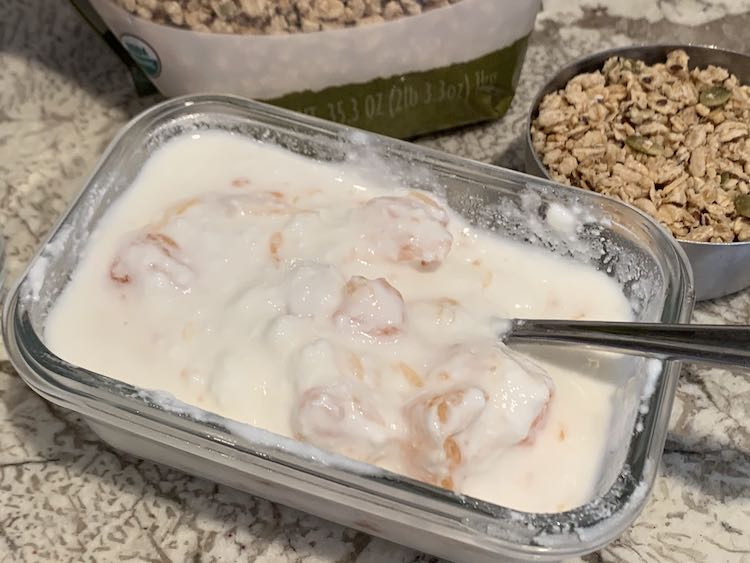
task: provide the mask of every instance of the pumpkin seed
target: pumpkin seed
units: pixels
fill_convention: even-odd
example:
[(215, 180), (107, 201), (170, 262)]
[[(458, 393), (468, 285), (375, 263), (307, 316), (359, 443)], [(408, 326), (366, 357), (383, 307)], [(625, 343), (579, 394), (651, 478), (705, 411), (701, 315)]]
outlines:
[(657, 156), (662, 154), (662, 147), (647, 138), (637, 135), (630, 135), (625, 140), (626, 144), (633, 150), (652, 156)]
[(738, 195), (734, 201), (736, 213), (741, 216), (745, 217), (750, 218), (750, 194), (745, 194), (741, 195)]
[(700, 95), (700, 102), (707, 107), (719, 107), (728, 101), (731, 95), (730, 91), (720, 86), (715, 86), (703, 91)]

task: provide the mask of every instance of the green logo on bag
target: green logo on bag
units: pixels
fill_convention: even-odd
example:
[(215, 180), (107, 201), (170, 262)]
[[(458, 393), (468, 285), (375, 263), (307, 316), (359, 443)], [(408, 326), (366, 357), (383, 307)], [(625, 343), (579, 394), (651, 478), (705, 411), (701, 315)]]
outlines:
[(159, 76), (161, 69), (161, 65), (160, 60), (155, 50), (146, 42), (132, 35), (125, 34), (120, 37), (121, 42), (128, 52), (139, 66), (149, 77), (154, 78)]

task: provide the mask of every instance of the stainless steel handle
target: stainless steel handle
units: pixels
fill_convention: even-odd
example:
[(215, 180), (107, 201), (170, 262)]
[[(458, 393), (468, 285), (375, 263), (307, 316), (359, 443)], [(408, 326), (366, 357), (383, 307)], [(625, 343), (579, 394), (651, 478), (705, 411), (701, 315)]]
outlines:
[(719, 364), (750, 368), (750, 326), (712, 325), (694, 325), (647, 323), (608, 322), (553, 320), (518, 320), (511, 321), (511, 328), (504, 337), (505, 342), (553, 342), (586, 345), (664, 359), (673, 359), (706, 364)]

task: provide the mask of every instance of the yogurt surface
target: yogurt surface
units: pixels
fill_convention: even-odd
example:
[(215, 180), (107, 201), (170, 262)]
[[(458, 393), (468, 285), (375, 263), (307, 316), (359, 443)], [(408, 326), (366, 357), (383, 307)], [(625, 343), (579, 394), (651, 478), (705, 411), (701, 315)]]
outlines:
[(603, 461), (615, 386), (598, 371), (591, 353), (522, 354), (499, 343), (497, 337), (506, 318), (630, 319), (630, 307), (618, 284), (596, 270), (472, 227), (436, 197), (365, 175), (349, 164), (318, 163), (280, 148), (222, 132), (210, 131), (169, 141), (146, 165), (133, 184), (102, 218), (72, 278), (50, 312), (45, 335), (50, 349), (66, 361), (143, 388), (167, 391), (188, 404), (489, 501), (522, 510), (548, 512), (568, 509), (589, 501)]

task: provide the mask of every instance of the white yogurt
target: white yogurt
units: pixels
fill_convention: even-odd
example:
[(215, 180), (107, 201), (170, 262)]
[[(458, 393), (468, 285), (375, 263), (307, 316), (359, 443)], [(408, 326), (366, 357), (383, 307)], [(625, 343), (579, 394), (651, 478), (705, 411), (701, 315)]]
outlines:
[(206, 132), (172, 141), (148, 162), (135, 182), (103, 218), (73, 276), (50, 313), (45, 333), (50, 348), (67, 361), (143, 388), (165, 390), (186, 403), (496, 503), (534, 512), (570, 509), (589, 500), (600, 472), (612, 407), (613, 384), (592, 375), (596, 369), (585, 353), (530, 359), (495, 342), (502, 318), (529, 317), (628, 320), (630, 308), (618, 285), (596, 270), (477, 230), (429, 196), (364, 176), (351, 166), (318, 163), (277, 148), (221, 132)]

